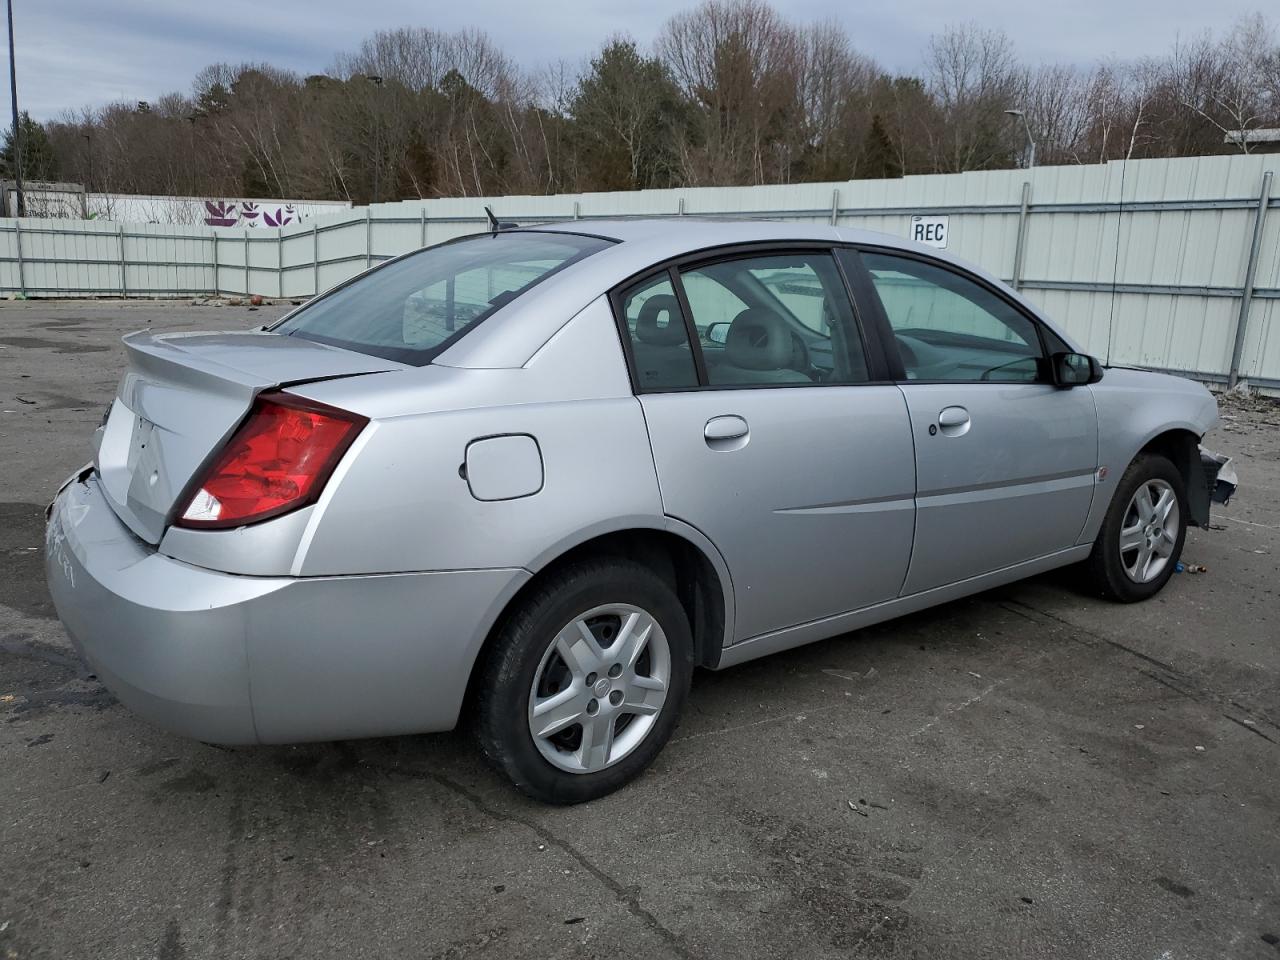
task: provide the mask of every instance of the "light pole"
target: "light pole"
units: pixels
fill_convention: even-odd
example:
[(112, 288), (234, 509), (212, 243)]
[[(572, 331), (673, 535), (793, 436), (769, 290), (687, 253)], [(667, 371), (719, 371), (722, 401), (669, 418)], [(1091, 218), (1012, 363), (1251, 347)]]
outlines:
[[(374, 112), (374, 132), (375, 136), (374, 157), (374, 181), (373, 202), (377, 203), (380, 199), (380, 176), (381, 158), (380, 153), (381, 149), (380, 138), (381, 120), (379, 110), (380, 104), (375, 103)], [(376, 75), (366, 75), (365, 79), (375, 86), (380, 88), (384, 81), (382, 76)]]
[(22, 159), (20, 126), (16, 85), (16, 71), (12, 0), (7, 3), (12, 113), (13, 133), (11, 147), (14, 164), (14, 173), (16, 189), (16, 212), (19, 217), (25, 216), (25, 203), (22, 180)]
[(83, 215), (85, 219), (89, 219), (89, 196), (93, 189), (94, 178), (93, 169), (93, 150), (91, 133), (81, 133), (86, 144), (87, 164), (88, 170), (83, 195)]
[(1025, 132), (1028, 146), (1027, 145), (1026, 158), (1027, 156), (1026, 168), (1031, 169), (1035, 167), (1036, 151), (1036, 143), (1034, 139), (1024, 111), (1010, 109), (1012, 110), (1004, 110), (1005, 114), (1021, 118)]

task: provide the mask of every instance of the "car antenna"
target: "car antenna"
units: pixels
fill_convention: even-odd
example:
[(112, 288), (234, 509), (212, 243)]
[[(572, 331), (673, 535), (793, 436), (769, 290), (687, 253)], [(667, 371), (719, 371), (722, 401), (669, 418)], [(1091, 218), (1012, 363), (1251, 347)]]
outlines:
[(506, 221), (499, 221), (489, 205), (485, 205), (484, 210), (488, 219), (491, 232), (496, 233), (501, 230), (518, 228), (519, 224), (514, 222)]

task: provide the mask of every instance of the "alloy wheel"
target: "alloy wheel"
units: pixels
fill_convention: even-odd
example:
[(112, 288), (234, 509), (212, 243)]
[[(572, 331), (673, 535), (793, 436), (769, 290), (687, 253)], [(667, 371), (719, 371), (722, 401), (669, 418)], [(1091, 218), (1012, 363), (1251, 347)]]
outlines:
[(529, 697), (528, 726), (540, 754), (559, 769), (578, 774), (594, 773), (615, 764), (636, 749), (651, 731), (666, 700), (671, 677), (671, 651), (665, 634), (654, 616), (634, 605), (616, 603), (594, 607), (570, 621), (551, 640), (536, 669)]
[(1119, 541), (1119, 549), (1122, 567), (1130, 580), (1142, 584), (1149, 583), (1161, 576), (1168, 564), (1178, 541), (1181, 519), (1177, 496), (1171, 485), (1166, 480), (1156, 478), (1146, 481), (1137, 488), (1128, 505), (1121, 526)]

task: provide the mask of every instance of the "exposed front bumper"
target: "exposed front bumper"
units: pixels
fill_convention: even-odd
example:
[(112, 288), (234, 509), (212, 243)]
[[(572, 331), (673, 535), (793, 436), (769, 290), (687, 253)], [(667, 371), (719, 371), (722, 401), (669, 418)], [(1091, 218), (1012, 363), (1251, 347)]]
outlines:
[(82, 657), (125, 706), (166, 729), (204, 741), (231, 744), (340, 739), (442, 730), (454, 726), (476, 654), (499, 612), (529, 576), (526, 571), (510, 569), (317, 578), (235, 576), (195, 567), (165, 556), (136, 538), (110, 509), (94, 476), (82, 474), (62, 488), (51, 508), (46, 537), (48, 583), (57, 611)]

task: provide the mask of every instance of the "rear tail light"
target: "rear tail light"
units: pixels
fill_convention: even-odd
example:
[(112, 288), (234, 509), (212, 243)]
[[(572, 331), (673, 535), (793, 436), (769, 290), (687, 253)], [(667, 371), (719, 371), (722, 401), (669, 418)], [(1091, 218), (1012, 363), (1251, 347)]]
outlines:
[(259, 395), (249, 415), (193, 483), (191, 496), (179, 501), (182, 510), (174, 522), (177, 526), (195, 528), (223, 528), (240, 526), (284, 514), (316, 501), (339, 460), (367, 422), (366, 418), (319, 403), (283, 393)]

